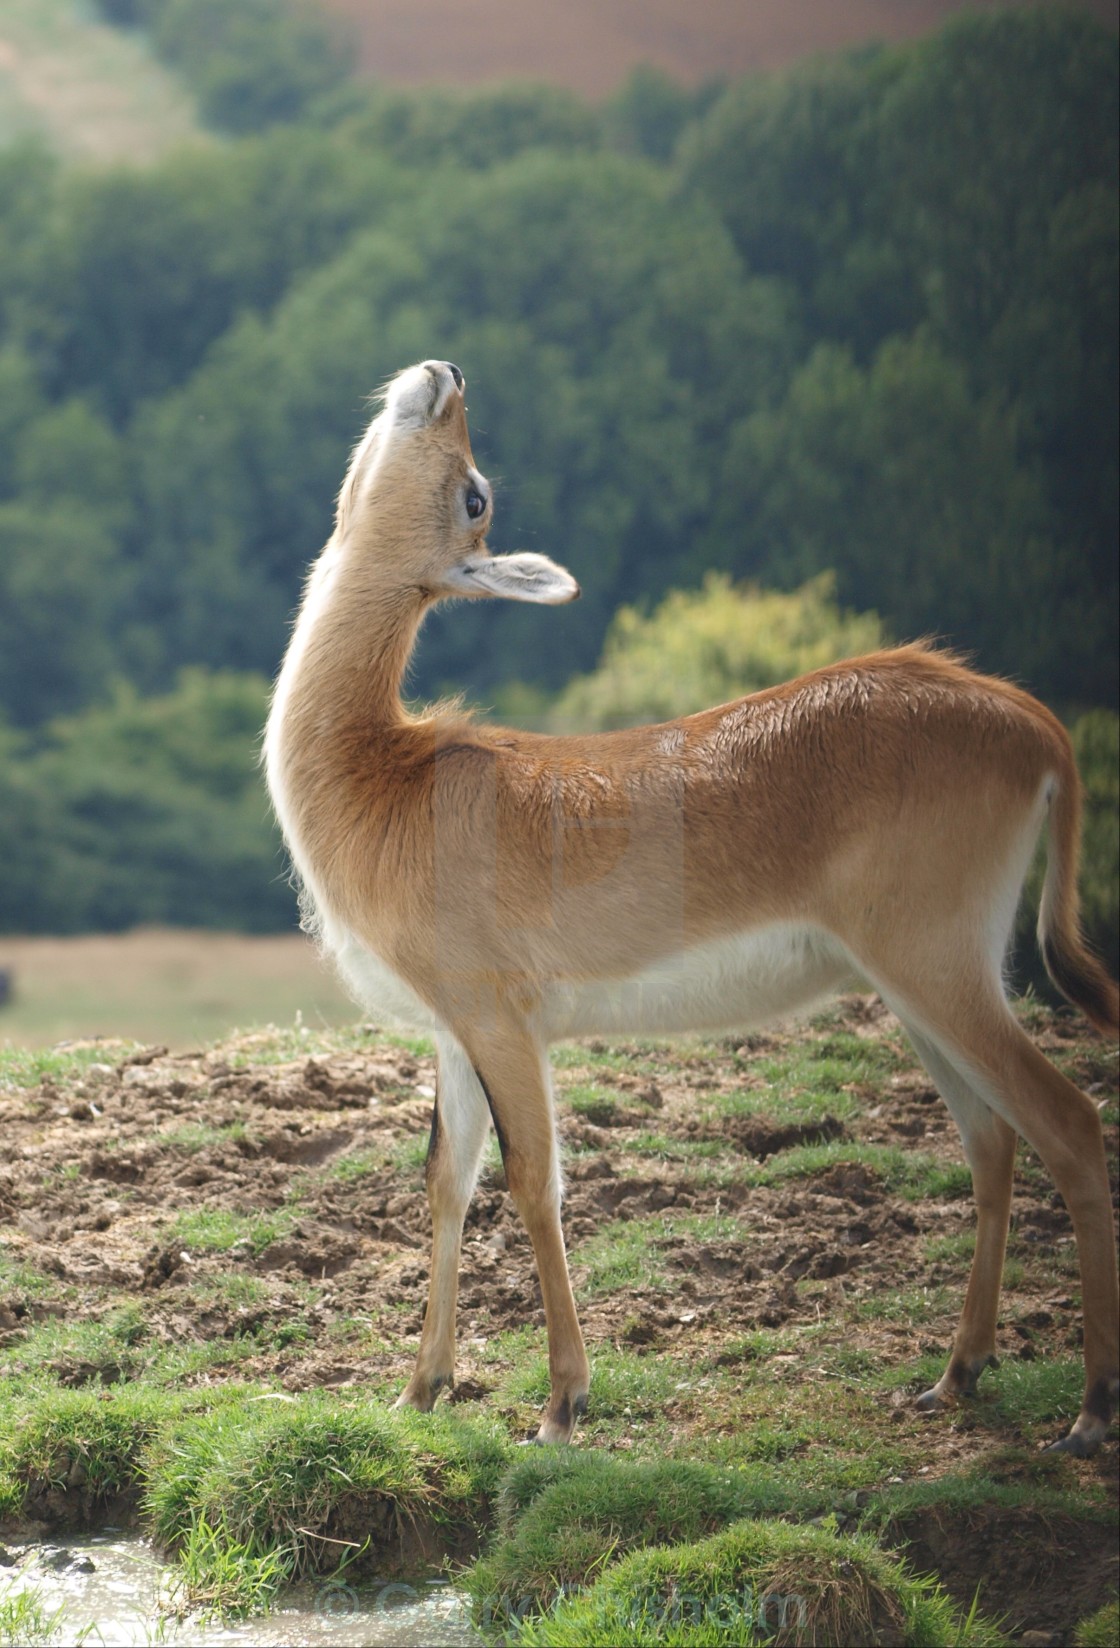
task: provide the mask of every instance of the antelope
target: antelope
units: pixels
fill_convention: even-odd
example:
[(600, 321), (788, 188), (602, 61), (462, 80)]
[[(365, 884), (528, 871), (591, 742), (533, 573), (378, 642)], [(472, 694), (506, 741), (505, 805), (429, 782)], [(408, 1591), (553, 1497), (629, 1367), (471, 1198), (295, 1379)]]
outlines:
[(426, 1411), (453, 1380), (461, 1234), (490, 1123), (497, 1132), (510, 1194), (532, 1242), (547, 1325), (550, 1394), (536, 1440), (566, 1443), (587, 1403), (590, 1371), (573, 1298), (561, 1226), (561, 1182), (547, 1051), (552, 1041), (579, 1035), (737, 1028), (810, 1007), (855, 979), (873, 987), (899, 1018), (958, 1126), (974, 1183), (978, 1233), (963, 1309), (946, 1372), (917, 1404), (932, 1412), (970, 1393), (995, 1356), (998, 1297), (1008, 1228), (1016, 1134), (1038, 1151), (1066, 1202), (1077, 1239), (1083, 1293), (1085, 1384), (1081, 1413), (1056, 1448), (1087, 1456), (1107, 1433), (1118, 1393), (1116, 1251), (1102, 1129), (1095, 1105), (1038, 1052), (1009, 1009), (1001, 974), (1016, 906), (1037, 838), (1048, 820), (1048, 858), (1037, 933), (1054, 984), (1106, 1035), (1118, 1030), (1118, 987), (1082, 942), (1078, 920), (1079, 782), (1069, 739), (1054, 716), (1027, 693), (920, 644), (877, 652), (669, 723), (591, 736), (547, 736), (483, 725), (455, 704), (413, 715), (402, 706), (399, 688), (426, 610), (448, 597), (564, 604), (580, 594), (571, 573), (539, 553), (490, 554), (491, 487), (473, 464), (460, 368), (430, 359), (396, 375), (353, 455), (339, 496), (334, 531), (312, 570), (272, 701), (263, 750), (270, 792), (302, 890), (305, 916), (363, 1007), (434, 1036), (439, 1079), (425, 1174), (433, 1229), (429, 1294), (415, 1369), (397, 1403)]

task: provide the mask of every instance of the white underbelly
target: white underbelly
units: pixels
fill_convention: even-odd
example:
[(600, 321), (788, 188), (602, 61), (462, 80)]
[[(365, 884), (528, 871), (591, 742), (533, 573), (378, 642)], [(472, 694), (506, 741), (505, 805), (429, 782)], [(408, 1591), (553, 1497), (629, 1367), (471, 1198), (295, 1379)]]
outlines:
[(781, 925), (714, 941), (671, 956), (632, 977), (576, 984), (556, 983), (548, 990), (544, 1014), (547, 1041), (589, 1034), (649, 1034), (750, 1027), (790, 1015), (822, 1001), (855, 972), (851, 959), (835, 939), (817, 929)]
[[(546, 1042), (589, 1034), (652, 1034), (748, 1027), (788, 1016), (824, 1000), (856, 972), (850, 957), (836, 939), (813, 927), (781, 925), (708, 943), (666, 958), (632, 976), (586, 982), (551, 981), (544, 988), (535, 1027)], [(351, 992), (373, 1019), (431, 1035), (445, 1027), (401, 976), (340, 925), (326, 920), (321, 934)]]

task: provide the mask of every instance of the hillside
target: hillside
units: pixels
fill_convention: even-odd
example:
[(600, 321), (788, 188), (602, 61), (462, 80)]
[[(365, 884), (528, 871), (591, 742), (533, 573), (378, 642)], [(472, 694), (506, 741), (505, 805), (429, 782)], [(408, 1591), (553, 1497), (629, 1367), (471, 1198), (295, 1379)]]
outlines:
[[(693, 0), (567, 0), (562, 6), (511, 0), (379, 0), (321, 0), (324, 8), (344, 17), (357, 34), (364, 69), (388, 83), (443, 82), (469, 84), (519, 75), (560, 84), (592, 97), (610, 93), (638, 64), (651, 64), (688, 83), (782, 66), (804, 56), (877, 40), (906, 40), (935, 31), (952, 14), (966, 8), (961, 0), (828, 0)], [(1116, 0), (1070, 0), (1114, 28), (1120, 11)], [(996, 10), (990, 2), (973, 10)]]
[(141, 36), (123, 32), (99, 20), (90, 5), (71, 0), (0, 0), (0, 145), (24, 136), (40, 135), (69, 160), (99, 163), (138, 159), (153, 160), (188, 139), (204, 141), (195, 118), (193, 100), (179, 80), (152, 57)]

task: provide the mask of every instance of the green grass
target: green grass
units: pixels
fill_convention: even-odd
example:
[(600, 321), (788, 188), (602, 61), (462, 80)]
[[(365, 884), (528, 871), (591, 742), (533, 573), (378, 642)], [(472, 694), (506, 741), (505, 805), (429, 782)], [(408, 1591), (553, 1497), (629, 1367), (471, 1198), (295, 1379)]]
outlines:
[(280, 1066), (311, 1058), (327, 1058), (367, 1050), (372, 1042), (369, 1030), (361, 1024), (330, 1026), (305, 1023), (302, 1013), (297, 1013), (291, 1022), (264, 1024), (239, 1036), (236, 1043), (229, 1049), (226, 1062), (232, 1070), (242, 1070)]
[[(583, 1434), (594, 1441), (598, 1427), (609, 1421), (656, 1418), (682, 1376), (678, 1365), (669, 1359), (644, 1355), (606, 1345), (591, 1347), (592, 1377), (592, 1397)], [(550, 1395), (547, 1354), (520, 1354), (496, 1390), (494, 1400), (523, 1406), (536, 1416)]]
[(26, 1299), (46, 1296), (58, 1292), (58, 1281), (26, 1262), (4, 1240), (0, 1239), (0, 1294), (9, 1296), (16, 1295)]
[(631, 1463), (606, 1454), (547, 1451), (520, 1460), (507, 1475), (499, 1501), (501, 1534), (490, 1551), (463, 1577), (477, 1616), (494, 1626), (525, 1617), (526, 1610), (543, 1611), (566, 1593), (589, 1584), (603, 1564), (641, 1546), (697, 1540), (746, 1515), (779, 1514), (792, 1508), (791, 1496), (754, 1475), (681, 1460)]
[(887, 1043), (870, 1041), (850, 1033), (837, 1032), (826, 1039), (792, 1043), (780, 1057), (733, 1057), (734, 1065), (749, 1070), (753, 1085), (714, 1097), (710, 1106), (716, 1116), (764, 1117), (784, 1125), (810, 1125), (830, 1116), (844, 1123), (865, 1107), (867, 1090), (880, 1094), (904, 1063), (898, 1052)]
[(637, 1648), (737, 1648), (774, 1641), (817, 1648), (886, 1640), (904, 1642), (916, 1648), (993, 1648), (1003, 1640), (997, 1629), (975, 1612), (962, 1621), (945, 1592), (931, 1580), (916, 1577), (867, 1538), (838, 1535), (829, 1528), (750, 1520), (739, 1522), (705, 1540), (637, 1551), (608, 1566), (588, 1589), (558, 1602), (544, 1617), (524, 1619), (512, 1639), (531, 1648), (600, 1648), (604, 1642), (625, 1642)]
[(802, 1145), (777, 1153), (756, 1169), (746, 1171), (743, 1176), (746, 1182), (762, 1185), (776, 1185), (793, 1178), (810, 1177), (841, 1165), (860, 1165), (869, 1169), (880, 1181), (885, 1189), (908, 1200), (945, 1200), (970, 1196), (972, 1192), (971, 1174), (964, 1164), (946, 1164), (927, 1154), (894, 1146), (865, 1143), (857, 1144), (842, 1140), (818, 1144)]
[(693, 1185), (714, 1190), (732, 1184), (749, 1187), (773, 1187), (798, 1179), (809, 1179), (844, 1166), (864, 1167), (881, 1183), (884, 1189), (907, 1200), (954, 1200), (972, 1197), (971, 1173), (964, 1163), (942, 1161), (927, 1153), (897, 1146), (840, 1139), (790, 1146), (758, 1163), (730, 1151), (726, 1141), (678, 1139), (651, 1132), (626, 1141), (621, 1149), (638, 1157), (658, 1156), (664, 1160), (698, 1164), (691, 1176)]
[(923, 1245), (923, 1255), (930, 1263), (946, 1262), (963, 1272), (971, 1263), (975, 1250), (975, 1230), (957, 1232), (947, 1236), (927, 1238)]
[[(34, 1089), (47, 1082), (65, 1089), (89, 1076), (91, 1066), (116, 1063), (137, 1049), (138, 1043), (116, 1043), (110, 1048), (95, 1046), (72, 1048), (57, 1047), (48, 1049), (0, 1044), (0, 1091), (16, 1091)], [(5, 1028), (10, 1028), (10, 1019), (5, 1018)]]
[[(0, 1585), (0, 1648), (34, 1648), (40, 1644), (50, 1644), (58, 1641), (65, 1609), (61, 1606), (52, 1611), (47, 1608), (36, 1589), (16, 1590), (10, 1581)], [(69, 1640), (79, 1643), (85, 1641), (94, 1631), (92, 1625), (88, 1630)]]
[(1077, 1648), (1115, 1648), (1120, 1636), (1120, 1602), (1112, 1601), (1078, 1625), (1074, 1639)]
[(1050, 1525), (1065, 1517), (1074, 1523), (1096, 1522), (1106, 1526), (1115, 1522), (1115, 1511), (1109, 1500), (1107, 1485), (1102, 1482), (1095, 1491), (1071, 1485), (1055, 1456), (1037, 1453), (1029, 1461), (1029, 1469), (1020, 1468), (1014, 1481), (999, 1481), (991, 1474), (992, 1458), (959, 1474), (934, 1478), (914, 1478), (900, 1483), (886, 1483), (867, 1496), (858, 1510), (859, 1528), (891, 1544), (899, 1544), (907, 1521), (932, 1510), (951, 1523), (961, 1522), (988, 1506), (1002, 1513), (1025, 1509)]
[(552, 1049), (551, 1062), (556, 1071), (598, 1071), (634, 1074), (655, 1074), (667, 1058), (674, 1060), (687, 1050), (687, 1044), (643, 1041), (608, 1046), (600, 1042), (559, 1044)]
[(176, 1549), (184, 1597), (190, 1606), (236, 1615), (266, 1605), (293, 1574), (337, 1569), (341, 1552), (370, 1541), (373, 1560), (393, 1565), (402, 1530), (429, 1528), (428, 1548), (479, 1536), (510, 1458), (510, 1444), (497, 1424), (474, 1421), (448, 1410), (427, 1416), (394, 1412), (363, 1397), (349, 1404), (315, 1392), (297, 1398), (235, 1386), (182, 1393), (137, 1383), (102, 1392), (41, 1390), (0, 1406), (0, 1514), (17, 1515), (27, 1496), (80, 1491), (87, 1506), (104, 1505), (122, 1493), (143, 1494), (148, 1526), (158, 1543)]
[[(469, 1421), (445, 1409), (427, 1416), (311, 1393), (292, 1399), (265, 1394), (172, 1427), (148, 1453), (146, 1505), (157, 1541), (176, 1548), (193, 1545), (195, 1557), (205, 1567), (206, 1553), (235, 1552), (249, 1560), (280, 1550), (293, 1573), (330, 1570), (338, 1565), (336, 1540), (355, 1527), (381, 1536), (380, 1557), (390, 1556), (399, 1528), (424, 1521), (446, 1533), (476, 1526), (496, 1494), (510, 1445), (496, 1426)], [(197, 1531), (204, 1522), (209, 1532), (204, 1538)]]
[(263, 1304), (268, 1299), (268, 1287), (257, 1277), (237, 1272), (232, 1273), (210, 1276), (204, 1280), (192, 1284), (191, 1291), (199, 1303), (247, 1309)]
[(318, 1170), (334, 1179), (344, 1182), (356, 1181), (385, 1168), (391, 1159), (390, 1154), (382, 1150), (368, 1149), (348, 1153), (335, 1161)]
[(198, 1208), (181, 1212), (163, 1230), (163, 1240), (170, 1246), (200, 1253), (225, 1253), (244, 1243), (254, 1257), (286, 1234), (298, 1218), (298, 1209), (289, 1205), (271, 1211), (248, 1214), (238, 1214), (225, 1209)]
[(145, 1449), (155, 1434), (175, 1416), (200, 1403), (198, 1397), (138, 1385), (120, 1387), (110, 1393), (53, 1389), (37, 1392), (34, 1398), (5, 1402), (0, 1410), (0, 1456), (10, 1482), (18, 1485), (20, 1494), (79, 1488), (93, 1505), (139, 1486)]
[(212, 1527), (202, 1515), (193, 1521), (179, 1551), (179, 1569), (169, 1603), (204, 1621), (236, 1619), (267, 1611), (294, 1576), (294, 1555), (281, 1545), (260, 1551), (231, 1537), (224, 1526)]
[[(656, 1349), (633, 1349), (651, 1312), (644, 1298), (611, 1310), (619, 1291), (661, 1289), (671, 1306), (683, 1256), (712, 1243), (716, 1258), (756, 1241), (750, 1197), (736, 1214), (668, 1209), (636, 1219), (600, 1217), (571, 1252), (579, 1300), (590, 1303), (591, 1405), (572, 1450), (515, 1448), (536, 1426), (550, 1386), (544, 1331), (535, 1325), (489, 1334), (485, 1297), (463, 1335), (461, 1374), (480, 1374), (486, 1396), (421, 1416), (390, 1411), (417, 1328), (415, 1293), (377, 1295), (367, 1319), (353, 1290), (256, 1275), (252, 1259), (313, 1211), (324, 1182), (331, 1218), (352, 1200), (347, 1187), (373, 1173), (419, 1186), (427, 1128), (292, 1175), (281, 1207), (208, 1208), (167, 1209), (153, 1239), (206, 1261), (176, 1270), (173, 1289), (137, 1300), (38, 1271), (19, 1246), (0, 1247), (0, 1301), (17, 1305), (0, 1379), (0, 1517), (53, 1490), (73, 1506), (84, 1495), (94, 1518), (121, 1493), (142, 1497), (143, 1525), (177, 1553), (181, 1605), (230, 1618), (268, 1606), (292, 1575), (330, 1572), (348, 1553), (362, 1567), (404, 1559), (416, 1575), (426, 1560), (412, 1534), (425, 1530), (429, 1549), (464, 1557), (492, 1532), (483, 1561), (467, 1579), (481, 1618), (521, 1641), (608, 1641), (622, 1610), (637, 1608), (634, 1641), (665, 1626), (664, 1598), (688, 1595), (697, 1571), (721, 1575), (743, 1527), (761, 1530), (753, 1557), (736, 1544), (738, 1616), (722, 1616), (723, 1581), (660, 1641), (746, 1643), (747, 1608), (794, 1550), (811, 1580), (808, 1599), (826, 1642), (833, 1599), (846, 1629), (881, 1583), (887, 1633), (907, 1642), (984, 1643), (996, 1640), (978, 1614), (963, 1622), (934, 1590), (918, 1595), (906, 1570), (868, 1568), (850, 1534), (887, 1547), (905, 1541), (907, 1519), (1000, 1506), (1083, 1522), (1110, 1518), (1107, 1476), (1072, 1478), (1068, 1461), (1038, 1452), (1076, 1413), (1082, 1374), (1077, 1354), (1052, 1354), (1059, 1323), (1035, 1362), (1009, 1356), (952, 1415), (923, 1420), (904, 1401), (936, 1379), (946, 1363), (975, 1237), (955, 1218), (916, 1235), (904, 1283), (868, 1292), (866, 1278), (795, 1283), (796, 1320), (776, 1329), (726, 1323), (703, 1310), (690, 1327), (653, 1309)], [(849, 1140), (795, 1146), (758, 1163), (715, 1140), (614, 1134), (614, 1164), (648, 1182), (662, 1152), (688, 1190), (726, 1184), (834, 1188), (839, 1182), (916, 1201), (969, 1195), (968, 1171), (928, 1153)], [(829, 1025), (819, 1052), (773, 1040), (743, 1063), (752, 1082), (727, 1095), (700, 1089), (699, 1110), (807, 1126), (858, 1101), (860, 1085), (890, 1081), (899, 1054)], [(728, 1043), (657, 1054), (638, 1045), (564, 1049), (574, 1112), (616, 1117), (641, 1102), (606, 1079), (645, 1060), (668, 1083), (706, 1057), (732, 1066), (740, 1056)], [(220, 1054), (235, 1069), (352, 1055), (368, 1044), (367, 1031), (324, 1034), (299, 1025), (250, 1033)], [(370, 1365), (368, 1384), (290, 1397), (263, 1384), (236, 1383), (239, 1367), (296, 1385), (306, 1344)], [(210, 1122), (177, 1119), (150, 1135), (168, 1155), (237, 1145), (245, 1124), (209, 1109)], [(1069, 1273), (1073, 1247), (1011, 1236), (1010, 1284)], [(22, 1090), (44, 1076), (64, 1090), (107, 1052), (14, 1055)], [(185, 1299), (214, 1315), (198, 1338), (177, 1339), (173, 1323)], [(948, 1465), (940, 1446), (951, 1432), (965, 1439), (962, 1460)], [(770, 1088), (754, 1087), (761, 1056), (774, 1064)], [(72, 1320), (46, 1315), (68, 1297), (77, 1305)], [(1004, 1327), (1028, 1309), (1011, 1295)], [(628, 1572), (639, 1589), (613, 1589)]]
[[(116, 1389), (137, 1379), (154, 1388), (185, 1385), (268, 1350), (308, 1341), (311, 1333), (306, 1321), (289, 1314), (279, 1321), (261, 1321), (245, 1332), (222, 1337), (181, 1340), (173, 1337), (154, 1337), (144, 1306), (131, 1301), (96, 1317), (70, 1322), (53, 1317), (32, 1325), (17, 1342), (7, 1348), (3, 1374), (0, 1378), (0, 1400), (30, 1388), (47, 1391), (54, 1382)], [(229, 1287), (217, 1289), (230, 1305), (248, 1304), (261, 1298), (261, 1283), (249, 1277), (227, 1279)], [(239, 1298), (238, 1282), (250, 1285)]]
[(204, 1149), (239, 1143), (248, 1139), (248, 1132), (243, 1122), (236, 1121), (222, 1126), (213, 1126), (201, 1123), (187, 1123), (157, 1132), (152, 1138), (153, 1144), (173, 1149), (188, 1155), (196, 1154)]
[(594, 1125), (610, 1127), (619, 1119), (620, 1106), (617, 1093), (608, 1088), (592, 1085), (576, 1085), (566, 1089), (563, 1094), (564, 1101), (575, 1114)]
[(740, 1241), (746, 1248), (751, 1236), (749, 1222), (727, 1215), (660, 1215), (637, 1220), (616, 1220), (572, 1250), (571, 1259), (573, 1265), (587, 1266), (588, 1274), (581, 1290), (587, 1294), (612, 1293), (623, 1287), (658, 1284), (666, 1279), (667, 1249), (682, 1238), (698, 1241)]

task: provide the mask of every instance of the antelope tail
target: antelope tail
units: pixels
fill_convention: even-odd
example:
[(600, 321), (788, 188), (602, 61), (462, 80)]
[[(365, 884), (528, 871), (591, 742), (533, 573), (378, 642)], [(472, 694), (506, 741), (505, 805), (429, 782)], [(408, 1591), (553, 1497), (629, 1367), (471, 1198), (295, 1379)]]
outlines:
[(1078, 872), (1080, 856), (1081, 807), (1080, 781), (1070, 751), (1070, 759), (1056, 779), (1051, 796), (1046, 871), (1038, 918), (1038, 939), (1045, 966), (1057, 989), (1083, 1012), (1101, 1033), (1115, 1037), (1120, 1029), (1120, 990), (1098, 959), (1089, 951), (1082, 933), (1079, 918)]

